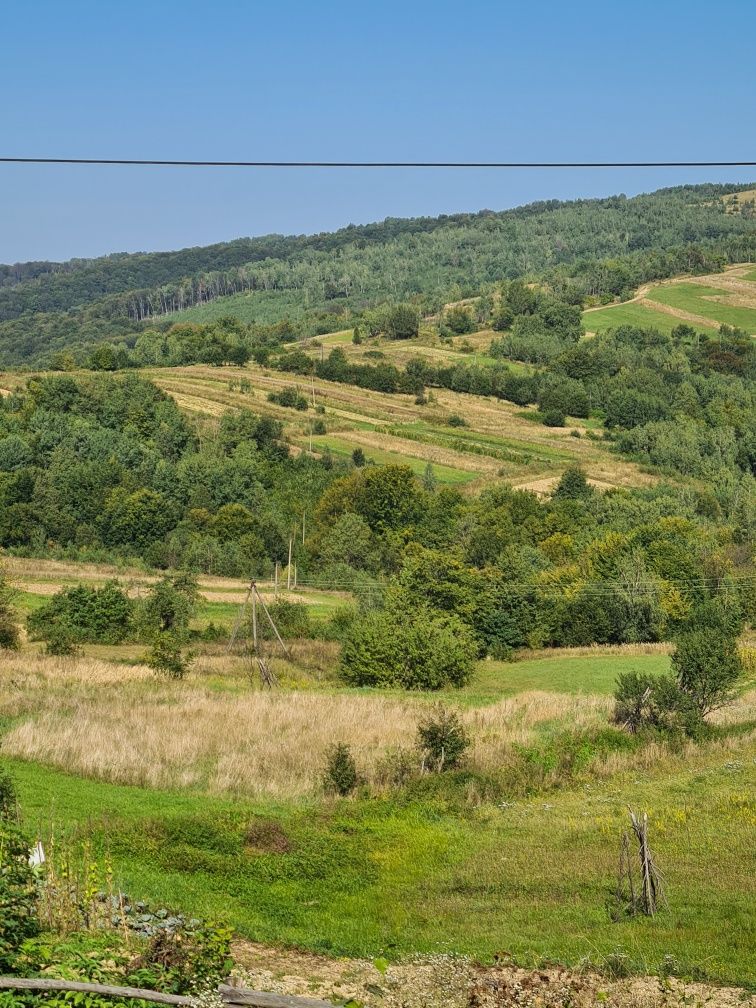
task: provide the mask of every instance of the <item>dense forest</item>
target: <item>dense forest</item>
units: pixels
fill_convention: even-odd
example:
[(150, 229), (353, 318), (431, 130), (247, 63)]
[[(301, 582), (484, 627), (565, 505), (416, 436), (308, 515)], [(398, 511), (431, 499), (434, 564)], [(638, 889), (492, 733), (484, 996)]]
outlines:
[(629, 199), (623, 196), (570, 202), (548, 201), (506, 211), (404, 220), (395, 219), (313, 236), (270, 236), (175, 252), (111, 256), (101, 259), (60, 264), (31, 263), (0, 267), (0, 354), (5, 365), (48, 362), (51, 352), (86, 347), (104, 340), (132, 345), (139, 331), (163, 317), (239, 293), (265, 298), (266, 321), (275, 322), (292, 315), (306, 335), (333, 328), (333, 316), (347, 316), (388, 300), (413, 299), (422, 310), (435, 311), (444, 300), (475, 293), (508, 277), (543, 277), (568, 300), (625, 298), (638, 283), (679, 273), (715, 271), (728, 261), (744, 261), (756, 257), (756, 236), (749, 212), (727, 213), (720, 197), (739, 186), (685, 186)]

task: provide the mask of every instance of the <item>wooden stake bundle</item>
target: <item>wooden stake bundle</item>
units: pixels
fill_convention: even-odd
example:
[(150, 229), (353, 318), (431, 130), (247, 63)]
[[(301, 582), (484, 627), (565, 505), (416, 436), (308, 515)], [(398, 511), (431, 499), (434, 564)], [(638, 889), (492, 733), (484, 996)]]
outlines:
[(650, 848), (648, 838), (648, 814), (644, 812), (640, 817), (629, 809), (632, 831), (638, 845), (638, 856), (640, 864), (640, 888), (637, 892), (630, 848), (630, 834), (625, 830), (622, 834), (617, 887), (617, 901), (625, 906), (626, 911), (632, 916), (642, 913), (648, 916), (654, 916), (660, 905), (665, 899), (661, 876)]

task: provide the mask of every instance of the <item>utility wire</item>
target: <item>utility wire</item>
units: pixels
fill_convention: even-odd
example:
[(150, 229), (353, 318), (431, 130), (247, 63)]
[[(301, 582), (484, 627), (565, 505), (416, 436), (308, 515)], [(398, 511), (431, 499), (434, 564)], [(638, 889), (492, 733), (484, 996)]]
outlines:
[(756, 161), (640, 161), (606, 162), (511, 162), (413, 161), (257, 161), (106, 158), (21, 157), (8, 156), (0, 158), (0, 163), (21, 164), (63, 165), (205, 167), (284, 168), (406, 168), (479, 169), (561, 169), (584, 168), (609, 169), (623, 168), (744, 167), (756, 167)]

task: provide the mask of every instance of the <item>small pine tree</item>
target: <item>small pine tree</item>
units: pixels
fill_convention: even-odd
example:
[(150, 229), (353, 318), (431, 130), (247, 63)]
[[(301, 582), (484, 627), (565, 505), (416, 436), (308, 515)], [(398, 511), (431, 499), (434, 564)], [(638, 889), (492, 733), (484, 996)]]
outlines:
[(359, 468), (364, 467), (367, 461), (365, 454), (362, 448), (358, 447), (354, 449), (352, 456), (352, 461), (355, 467)]
[(455, 712), (446, 710), (442, 707), (437, 707), (418, 727), (418, 747), (422, 753), (425, 762), (435, 768), (437, 772), (457, 767), (470, 744), (470, 739), (459, 717)]
[(359, 782), (356, 764), (349, 746), (345, 743), (340, 742), (328, 748), (323, 784), (326, 791), (337, 794), (343, 797), (352, 793), (356, 788)]
[(425, 490), (432, 493), (436, 490), (437, 481), (434, 469), (432, 463), (428, 462), (425, 468), (422, 481)]

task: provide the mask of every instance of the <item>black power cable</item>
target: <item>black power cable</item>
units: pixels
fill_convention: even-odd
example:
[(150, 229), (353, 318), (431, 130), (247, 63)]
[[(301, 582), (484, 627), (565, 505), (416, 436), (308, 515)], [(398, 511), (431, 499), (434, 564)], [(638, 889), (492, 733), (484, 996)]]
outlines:
[(626, 162), (515, 162), (367, 161), (242, 161), (92, 158), (25, 157), (0, 157), (0, 163), (58, 165), (152, 166), (204, 167), (341, 168), (436, 168), (459, 169), (556, 169), (589, 168), (611, 169), (616, 168), (756, 167), (756, 161), (648, 161)]

